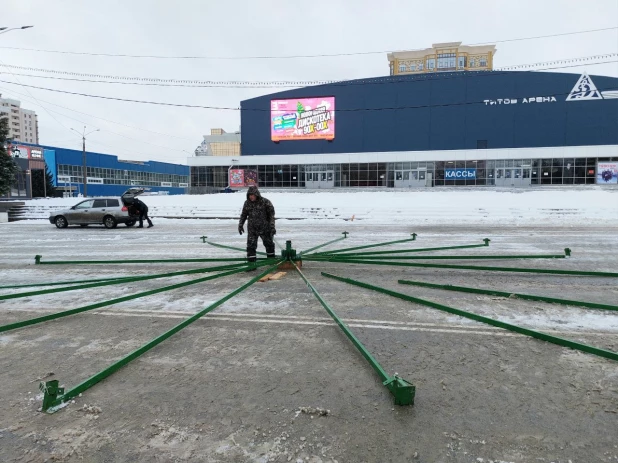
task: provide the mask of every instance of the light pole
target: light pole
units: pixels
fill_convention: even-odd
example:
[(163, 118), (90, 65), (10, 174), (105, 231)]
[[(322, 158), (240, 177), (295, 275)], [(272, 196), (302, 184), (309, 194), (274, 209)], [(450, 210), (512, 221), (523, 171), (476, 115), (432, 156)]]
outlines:
[[(82, 165), (83, 171), (83, 197), (86, 198), (87, 196), (87, 172), (86, 151), (85, 145), (86, 141), (86, 136), (101, 130), (99, 129), (94, 130), (86, 134), (86, 127), (85, 125), (83, 131), (81, 134), (83, 143), (82, 147), (83, 147)], [(76, 130), (72, 128), (70, 129), (78, 133), (80, 133)]]
[(34, 26), (30, 25), (32, 26), (25, 26), (9, 28), (10, 27), (0, 27), (0, 35), (14, 30), (19, 30), (26, 29), (34, 27)]

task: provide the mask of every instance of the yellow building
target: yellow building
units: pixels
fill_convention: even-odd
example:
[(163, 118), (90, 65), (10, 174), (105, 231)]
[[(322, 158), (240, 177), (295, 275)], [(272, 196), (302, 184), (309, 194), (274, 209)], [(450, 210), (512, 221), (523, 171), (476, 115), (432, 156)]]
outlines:
[(496, 52), (495, 45), (471, 46), (462, 46), (460, 42), (434, 43), (430, 49), (394, 52), (387, 55), (390, 69), (390, 75), (413, 74), (436, 72), (471, 71), (493, 70), (493, 57)]
[(241, 141), (240, 132), (228, 133), (224, 130), (220, 128), (211, 129), (211, 136), (204, 135), (204, 139), (200, 145), (195, 151), (195, 156), (240, 156), (240, 151)]

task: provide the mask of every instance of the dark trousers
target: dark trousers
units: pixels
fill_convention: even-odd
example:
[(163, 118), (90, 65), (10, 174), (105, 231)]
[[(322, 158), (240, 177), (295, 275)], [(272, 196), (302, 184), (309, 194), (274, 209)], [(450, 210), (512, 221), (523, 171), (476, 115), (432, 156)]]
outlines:
[(268, 257), (275, 257), (275, 245), (273, 240), (270, 231), (264, 232), (249, 230), (247, 237), (247, 257), (250, 262), (256, 262), (256, 254), (258, 242), (258, 238), (261, 238), (267, 253)]
[(149, 225), (152, 225), (152, 221), (151, 220), (148, 216), (148, 208), (145, 208), (140, 210), (139, 223), (139, 227), (143, 227), (143, 223), (144, 219), (148, 222)]

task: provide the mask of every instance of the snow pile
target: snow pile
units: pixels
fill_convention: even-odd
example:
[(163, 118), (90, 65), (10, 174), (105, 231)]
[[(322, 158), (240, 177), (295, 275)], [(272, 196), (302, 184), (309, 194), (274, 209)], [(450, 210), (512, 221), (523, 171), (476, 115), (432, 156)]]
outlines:
[[(400, 191), (300, 191), (265, 191), (264, 193), (275, 205), (278, 219), (301, 220), (361, 220), (365, 223), (375, 223), (446, 224), (577, 224), (618, 225), (618, 189), (594, 187), (577, 188), (527, 189), (486, 189), (474, 188), (424, 189)], [(148, 196), (143, 198), (150, 208), (150, 216), (158, 218), (185, 218), (238, 219), (245, 197), (243, 193), (230, 194), (161, 196)], [(74, 197), (26, 201), (28, 211), (24, 218), (48, 218), (49, 211), (61, 207), (68, 207), (79, 202)]]

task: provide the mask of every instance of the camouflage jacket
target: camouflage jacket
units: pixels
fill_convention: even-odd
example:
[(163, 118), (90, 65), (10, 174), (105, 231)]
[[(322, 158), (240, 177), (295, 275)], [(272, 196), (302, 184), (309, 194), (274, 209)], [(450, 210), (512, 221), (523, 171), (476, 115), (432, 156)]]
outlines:
[[(262, 197), (257, 187), (251, 185), (247, 192), (247, 199), (244, 204), (239, 222), (239, 226), (243, 226), (248, 219), (248, 228), (249, 232), (266, 232), (275, 228), (275, 211), (271, 202), (267, 199)], [(250, 201), (249, 196), (253, 194), (257, 197), (256, 201)]]

